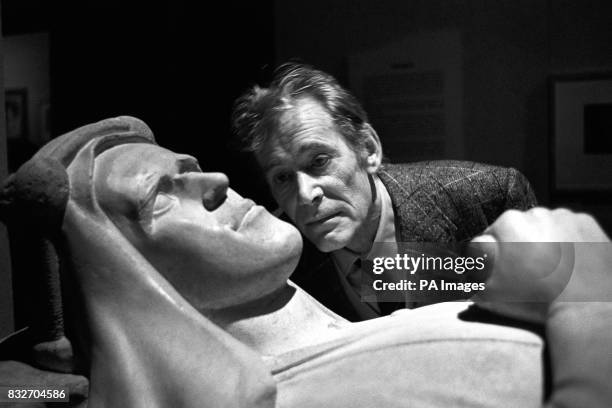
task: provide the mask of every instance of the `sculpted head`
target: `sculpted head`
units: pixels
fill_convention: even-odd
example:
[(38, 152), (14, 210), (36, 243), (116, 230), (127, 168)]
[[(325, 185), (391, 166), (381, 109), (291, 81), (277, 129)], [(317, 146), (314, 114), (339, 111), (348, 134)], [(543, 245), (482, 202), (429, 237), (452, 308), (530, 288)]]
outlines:
[[(37, 364), (54, 370), (83, 373), (90, 379), (88, 404), (95, 406), (146, 406), (166, 406), (169, 400), (178, 406), (227, 406), (237, 377), (243, 384), (246, 368), (256, 374), (247, 386), (261, 401), (275, 398), (275, 383), (254, 352), (207, 319), (207, 310), (255, 300), (285, 284), (300, 255), (301, 241), (298, 231), (229, 189), (227, 177), (219, 173), (202, 173), (193, 157), (177, 154), (157, 146), (148, 125), (133, 117), (119, 117), (90, 124), (53, 139), (7, 180), (0, 192), (0, 219), (15, 227), (27, 230), (34, 246), (41, 248), (31, 255), (41, 255), (40, 270), (30, 270), (33, 286), (47, 288), (36, 313), (42, 315), (30, 326)], [(227, 379), (227, 386), (220, 385), (218, 378)], [(142, 389), (152, 390), (143, 400)]]
[[(253, 300), (272, 292), (285, 283), (297, 263), (301, 249), (301, 238), (294, 227), (274, 217), (264, 209), (229, 188), (227, 176), (220, 173), (203, 173), (194, 157), (172, 152), (157, 145), (148, 127), (136, 118), (120, 117), (85, 126), (55, 139), (43, 148), (10, 179), (2, 192), (17, 214), (7, 218), (34, 219), (30, 224), (48, 230), (40, 232), (56, 241), (60, 229), (68, 244), (58, 244), (57, 248), (69, 248), (66, 258), (75, 262), (78, 270), (83, 263), (102, 267), (122, 258), (130, 244), (130, 257), (124, 257), (121, 269), (132, 268), (135, 276), (152, 267), (197, 309), (223, 307)], [(93, 280), (85, 270), (82, 281), (92, 281), (93, 291), (101, 292), (100, 280)], [(149, 265), (142, 265), (132, 259), (145, 259)], [(118, 280), (128, 278), (114, 270)]]
[(274, 217), (264, 209), (229, 188), (227, 177), (221, 173), (203, 173), (194, 157), (172, 152), (153, 144), (126, 144), (113, 147), (96, 157), (93, 181), (98, 203), (118, 228), (148, 261), (196, 308), (220, 308), (252, 300), (276, 290), (285, 283), (297, 263), (301, 249), (301, 239), (294, 227)]
[(279, 206), (307, 238), (321, 250), (327, 252), (347, 246), (357, 251), (363, 251), (364, 238), (376, 222), (372, 175), (378, 171), (382, 157), (382, 148), (377, 135), (368, 122), (367, 117), (359, 102), (330, 75), (306, 66), (298, 65), (287, 65), (280, 68), (270, 86), (266, 88), (255, 87), (238, 99), (234, 107), (233, 122), (235, 131), (247, 150), (254, 152), (272, 193)]

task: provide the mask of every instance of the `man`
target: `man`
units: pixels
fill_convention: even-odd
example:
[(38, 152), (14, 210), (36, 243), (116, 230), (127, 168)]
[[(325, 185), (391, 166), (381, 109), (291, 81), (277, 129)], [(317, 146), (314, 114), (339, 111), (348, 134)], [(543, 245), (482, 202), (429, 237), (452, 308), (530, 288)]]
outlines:
[[(401, 307), (416, 307), (423, 303), (413, 302), (394, 304), (378, 302), (370, 296), (367, 303), (360, 299), (372, 295), (361, 291), (361, 283), (371, 278), (362, 268), (361, 260), (383, 255), (378, 252), (403, 242), (455, 242), (468, 240), (483, 230), (505, 210), (511, 208), (526, 209), (535, 206), (535, 197), (526, 179), (515, 170), (473, 163), (452, 161), (405, 164), (382, 164), (383, 155), (381, 142), (358, 101), (330, 75), (307, 66), (296, 64), (285, 64), (278, 69), (269, 87), (254, 86), (236, 101), (232, 117), (234, 131), (246, 149), (254, 153), (274, 197), (284, 215), (290, 219), (307, 239), (301, 261), (292, 279), (328, 307), (349, 320), (360, 320), (378, 317)], [(376, 242), (386, 242), (386, 246), (372, 246)]]

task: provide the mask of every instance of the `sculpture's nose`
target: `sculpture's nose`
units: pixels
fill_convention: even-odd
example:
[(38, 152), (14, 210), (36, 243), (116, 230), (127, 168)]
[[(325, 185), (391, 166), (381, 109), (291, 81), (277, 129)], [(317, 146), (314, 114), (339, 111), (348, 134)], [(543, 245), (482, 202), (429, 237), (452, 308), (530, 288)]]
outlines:
[(213, 211), (223, 203), (227, 197), (227, 192), (229, 184), (229, 181), (226, 175), (222, 173), (208, 173), (190, 172), (182, 175), (183, 182), (185, 183), (185, 189), (191, 193), (196, 194), (204, 206), (208, 211)]

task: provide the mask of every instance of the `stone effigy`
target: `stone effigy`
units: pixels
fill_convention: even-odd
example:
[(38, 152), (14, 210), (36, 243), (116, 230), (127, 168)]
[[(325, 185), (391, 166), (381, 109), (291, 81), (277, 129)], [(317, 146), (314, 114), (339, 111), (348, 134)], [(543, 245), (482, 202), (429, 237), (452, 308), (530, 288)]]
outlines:
[[(80, 128), (51, 141), (7, 181), (1, 198), (2, 214), (7, 223), (18, 223), (32, 232), (33, 247), (44, 246), (45, 268), (36, 272), (47, 290), (48, 299), (43, 299), (38, 327), (31, 327), (30, 340), (34, 349), (34, 364), (53, 371), (83, 373), (90, 379), (88, 406), (125, 407), (210, 406), (271, 406), (275, 393), (274, 382), (254, 353), (208, 321), (175, 291), (127, 240), (100, 207), (95, 189), (95, 158), (117, 145), (133, 143), (155, 145), (153, 134), (141, 120), (120, 116)], [(248, 392), (235, 395), (236, 387)]]

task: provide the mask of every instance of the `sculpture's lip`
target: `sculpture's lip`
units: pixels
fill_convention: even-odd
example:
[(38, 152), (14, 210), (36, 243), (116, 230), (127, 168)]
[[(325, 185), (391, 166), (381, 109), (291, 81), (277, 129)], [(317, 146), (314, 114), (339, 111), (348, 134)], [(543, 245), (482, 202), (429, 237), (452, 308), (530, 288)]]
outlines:
[(253, 200), (249, 199), (244, 199), (244, 211), (242, 216), (238, 224), (237, 230), (240, 230), (244, 226), (248, 224), (248, 221), (256, 215), (258, 209), (262, 209), (264, 207), (257, 206)]

